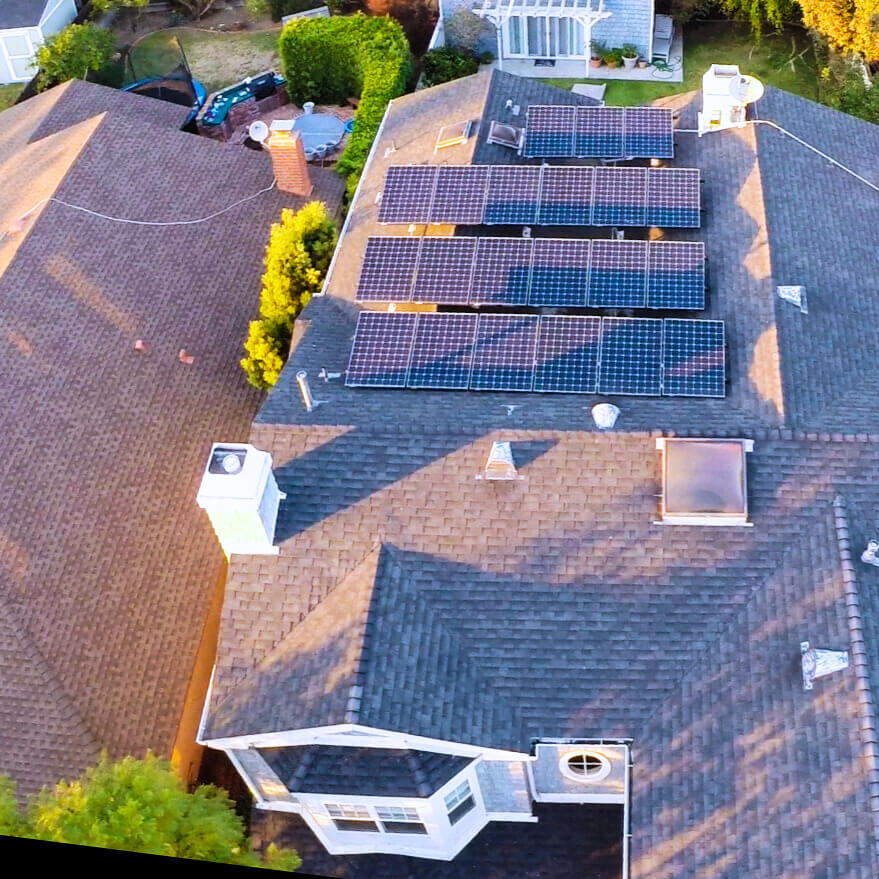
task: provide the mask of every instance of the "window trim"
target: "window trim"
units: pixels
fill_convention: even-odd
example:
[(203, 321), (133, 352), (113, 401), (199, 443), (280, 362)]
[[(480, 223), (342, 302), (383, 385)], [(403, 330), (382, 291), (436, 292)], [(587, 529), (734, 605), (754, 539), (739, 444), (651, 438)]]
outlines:
[(465, 779), (443, 798), (450, 826), (457, 824), (462, 818), (476, 807), (476, 801), (469, 780)]
[[(610, 774), (612, 767), (610, 760), (605, 756), (597, 751), (585, 748), (563, 754), (559, 762), (559, 769), (564, 776), (581, 784), (593, 784), (601, 781)], [(589, 773), (579, 773), (570, 768), (569, 762), (576, 757), (594, 758), (602, 765), (596, 771)]]

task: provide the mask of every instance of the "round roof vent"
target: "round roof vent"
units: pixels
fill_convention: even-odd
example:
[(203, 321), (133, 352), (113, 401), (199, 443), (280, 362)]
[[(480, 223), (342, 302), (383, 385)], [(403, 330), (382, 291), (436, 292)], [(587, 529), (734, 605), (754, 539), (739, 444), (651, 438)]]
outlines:
[(569, 778), (580, 782), (593, 783), (603, 779), (611, 772), (611, 763), (604, 755), (587, 750), (566, 753), (560, 760), (559, 767), (563, 775)]
[(242, 463), (240, 458), (237, 454), (228, 453), (221, 460), (221, 465), (224, 472), (228, 474), (234, 474), (239, 472), (242, 468)]

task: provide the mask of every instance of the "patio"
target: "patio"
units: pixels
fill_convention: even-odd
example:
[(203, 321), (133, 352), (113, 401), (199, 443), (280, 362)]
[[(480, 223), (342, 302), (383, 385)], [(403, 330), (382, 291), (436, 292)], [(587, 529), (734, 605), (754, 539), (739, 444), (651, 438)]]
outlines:
[(673, 69), (668, 72), (659, 71), (653, 66), (628, 70), (623, 67), (610, 68), (603, 64), (600, 68), (591, 68), (587, 60), (571, 60), (557, 59), (552, 66), (535, 65), (535, 59), (505, 59), (501, 62), (494, 60), (493, 65), (507, 72), (525, 77), (609, 81), (609, 80), (681, 83), (684, 77), (682, 61), (683, 55), (683, 40), (680, 27), (676, 27), (670, 53), (670, 64)]

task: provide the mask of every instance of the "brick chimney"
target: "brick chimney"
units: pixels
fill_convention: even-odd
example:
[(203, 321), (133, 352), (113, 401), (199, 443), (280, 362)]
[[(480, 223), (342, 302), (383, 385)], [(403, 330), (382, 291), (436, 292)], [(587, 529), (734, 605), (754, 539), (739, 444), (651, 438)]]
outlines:
[(310, 181), (304, 149), (300, 136), (295, 132), (273, 131), (265, 144), (271, 156), (274, 173), (279, 190), (301, 196), (310, 196), (313, 187)]

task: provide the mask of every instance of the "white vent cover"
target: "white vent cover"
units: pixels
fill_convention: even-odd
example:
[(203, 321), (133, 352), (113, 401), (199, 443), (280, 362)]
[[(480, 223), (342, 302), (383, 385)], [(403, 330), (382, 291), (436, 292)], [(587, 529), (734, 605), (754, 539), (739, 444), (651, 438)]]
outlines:
[(520, 478), (514, 462), (510, 442), (493, 442), (483, 472), (477, 476), (478, 479), (495, 480), (514, 480)]
[(803, 681), (804, 691), (812, 690), (814, 679), (828, 675), (834, 672), (846, 669), (849, 665), (849, 656), (847, 651), (837, 651), (813, 648), (807, 640), (800, 644)]
[(594, 422), (599, 429), (605, 430), (613, 428), (617, 420), (621, 410), (615, 405), (608, 403), (600, 403), (593, 406), (591, 410), (592, 417)]
[(227, 443), (215, 443), (212, 447), (197, 496), (197, 504), (206, 511), (221, 545), (228, 558), (233, 554), (276, 554), (280, 551), (273, 543), (279, 503), (285, 496), (278, 488), (272, 469), (272, 457), (249, 444)]
[(805, 287), (801, 286), (777, 286), (777, 293), (779, 298), (792, 304), (799, 308), (802, 313), (807, 314), (808, 312), (806, 293)]

